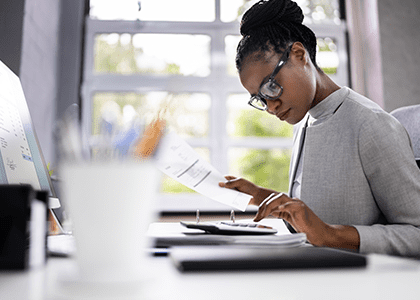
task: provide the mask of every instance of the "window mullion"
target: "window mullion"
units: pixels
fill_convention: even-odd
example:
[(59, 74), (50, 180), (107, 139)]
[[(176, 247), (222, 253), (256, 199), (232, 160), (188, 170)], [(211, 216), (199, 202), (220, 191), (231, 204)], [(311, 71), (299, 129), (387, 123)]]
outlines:
[(88, 18), (86, 23), (90, 32), (97, 33), (128, 33), (132, 34), (139, 33), (151, 33), (184, 34), (207, 34), (211, 31), (227, 31), (231, 34), (239, 34), (239, 24), (236, 22), (227, 23), (219, 22), (176, 22), (154, 21), (113, 21), (93, 20)]
[[(82, 87), (82, 121), (85, 132), (91, 133), (92, 113), (92, 96), (98, 92), (109, 92), (124, 93), (132, 92), (143, 94), (153, 91), (163, 91), (171, 93), (204, 93), (211, 96), (211, 105), (209, 109), (209, 135), (205, 137), (191, 138), (185, 140), (193, 147), (202, 147), (209, 148), (211, 164), (224, 175), (228, 172), (228, 148), (269, 149), (289, 149), (293, 146), (290, 138), (259, 138), (255, 137), (233, 138), (228, 135), (226, 126), (228, 117), (227, 100), (230, 94), (241, 94), (246, 92), (240, 83), (238, 76), (228, 75), (225, 46), (225, 36), (230, 35), (239, 35), (239, 22), (225, 23), (221, 21), (221, 0), (215, 0), (215, 22), (182, 22), (160, 21), (106, 21), (87, 18), (86, 25), (84, 80)], [(96, 74), (94, 68), (94, 58), (95, 36), (108, 33), (127, 34), (193, 34), (209, 35), (211, 39), (211, 74), (206, 77), (196, 77), (192, 76), (136, 74), (131, 75), (113, 74)], [(348, 83), (345, 31), (346, 27), (344, 21), (340, 25), (332, 24), (313, 24), (309, 25), (318, 37), (330, 37), (336, 40), (338, 45), (339, 66), (336, 73), (330, 77), (342, 86)], [(176, 210), (184, 210), (200, 208), (204, 207), (209, 210), (224, 210), (228, 208), (198, 195), (161, 195), (160, 200), (164, 199), (162, 209), (167, 211), (169, 206)], [(182, 202), (188, 197), (187, 203)]]
[(220, 19), (221, 13), (221, 11), (220, 0), (215, 0), (215, 22), (220, 22), (221, 18)]
[(227, 173), (228, 167), (226, 137), (227, 136), (226, 127), (226, 121), (227, 117), (226, 108), (226, 99), (229, 86), (228, 82), (227, 65), (225, 51), (225, 43), (224, 41), (225, 35), (218, 31), (214, 31), (212, 35), (211, 52), (212, 75), (214, 76), (215, 80), (213, 88), (211, 92), (212, 99), (210, 113), (210, 134), (211, 156), (211, 162), (215, 167), (218, 170), (223, 173)]

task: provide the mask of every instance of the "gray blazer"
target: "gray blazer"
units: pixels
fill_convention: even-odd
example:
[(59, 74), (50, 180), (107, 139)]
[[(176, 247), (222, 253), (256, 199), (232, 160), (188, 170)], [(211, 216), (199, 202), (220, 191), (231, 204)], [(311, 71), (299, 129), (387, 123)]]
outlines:
[[(357, 229), (360, 236), (360, 253), (383, 253), (407, 256), (420, 257), (420, 171), (416, 164), (408, 135), (402, 125), (393, 117), (381, 109), (378, 105), (348, 88), (342, 88), (348, 90), (335, 100), (342, 102), (334, 114), (326, 122), (306, 128), (305, 149), (302, 175), (301, 199), (325, 222), (331, 224), (353, 225)], [(302, 127), (306, 121), (306, 117), (296, 126), (290, 171), (290, 188), (293, 181), (301, 143)]]
[(414, 105), (402, 107), (395, 110), (391, 113), (406, 129), (411, 139), (414, 153), (416, 159), (420, 160), (420, 104)]

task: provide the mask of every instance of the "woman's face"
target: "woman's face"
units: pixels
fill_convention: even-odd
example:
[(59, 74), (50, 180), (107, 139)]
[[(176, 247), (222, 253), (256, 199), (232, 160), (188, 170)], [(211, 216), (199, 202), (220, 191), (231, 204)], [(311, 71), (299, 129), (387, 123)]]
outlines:
[[(308, 53), (301, 43), (295, 42), (290, 53), (289, 58), (286, 63), (281, 69), (275, 78), (277, 83), (283, 87), (283, 92), (279, 98), (274, 100), (266, 100), (268, 108), (267, 112), (277, 116), (280, 120), (288, 122), (290, 124), (295, 124), (301, 121), (310, 108), (314, 107), (319, 101), (315, 100), (316, 91), (317, 83), (316, 85), (317, 72), (311, 61)], [(263, 59), (253, 59), (252, 55), (246, 58), (239, 76), (242, 84), (248, 91), (253, 96), (258, 94), (261, 84), (266, 81), (276, 67), (281, 55), (271, 51), (266, 53)]]

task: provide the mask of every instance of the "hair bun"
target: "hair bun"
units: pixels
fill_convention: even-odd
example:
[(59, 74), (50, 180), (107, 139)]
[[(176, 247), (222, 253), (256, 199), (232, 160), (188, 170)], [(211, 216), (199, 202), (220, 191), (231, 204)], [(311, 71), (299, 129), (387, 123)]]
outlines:
[(242, 19), (240, 31), (243, 36), (252, 35), (252, 31), (259, 28), (280, 23), (289, 23), (289, 22), (302, 24), (304, 17), (301, 8), (294, 2), (290, 0), (261, 0), (252, 6), (244, 15)]

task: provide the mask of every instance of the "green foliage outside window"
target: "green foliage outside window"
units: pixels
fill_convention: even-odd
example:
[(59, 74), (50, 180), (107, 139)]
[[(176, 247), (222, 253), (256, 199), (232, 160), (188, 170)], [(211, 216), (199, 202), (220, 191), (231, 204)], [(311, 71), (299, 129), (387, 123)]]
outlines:
[(141, 49), (136, 49), (133, 45), (131, 41), (125, 45), (121, 43), (120, 37), (115, 43), (110, 43), (105, 40), (109, 35), (106, 34), (96, 37), (95, 42), (96, 42), (95, 49), (95, 71), (99, 73), (112, 73), (129, 74), (139, 72), (139, 69), (136, 62), (135, 57), (141, 53)]
[[(288, 149), (271, 149), (267, 150), (259, 149), (249, 149), (235, 158), (239, 175), (260, 186), (273, 189), (287, 193), (288, 185), (288, 176), (291, 151)], [(266, 137), (291, 138), (293, 133), (293, 127), (287, 123), (279, 121), (278, 119), (265, 113), (255, 110), (244, 110), (238, 117), (235, 135), (245, 137)]]
[[(94, 71), (98, 73), (112, 73), (125, 75), (139, 73), (158, 73), (174, 75), (181, 74), (180, 70), (180, 66), (174, 63), (166, 63), (166, 66), (159, 73), (156, 69), (140, 67), (137, 58), (143, 54), (143, 49), (135, 47), (133, 44), (133, 37), (127, 34), (120, 35), (116, 34), (103, 34), (97, 36), (95, 39)], [(107, 40), (111, 38), (113, 40)]]
[(293, 127), (285, 122), (281, 122), (279, 119), (264, 112), (254, 109), (250, 110), (243, 110), (236, 116), (235, 127), (235, 131), (234, 135), (238, 137), (276, 137), (291, 138), (293, 134)]
[[(287, 191), (290, 156), (290, 149), (272, 149), (268, 150), (256, 149), (246, 149), (228, 160), (239, 173), (231, 175), (241, 176), (255, 183), (255, 184), (280, 191)], [(135, 57), (141, 53), (141, 49), (133, 47), (131, 41), (123, 45), (119, 40), (111, 45), (99, 36), (96, 40), (95, 71), (101, 73), (110, 73), (129, 74), (145, 72), (145, 70), (141, 70), (137, 64)], [(292, 127), (284, 122), (280, 122), (277, 118), (256, 110), (239, 110), (233, 117), (235, 128), (233, 136), (241, 138), (252, 137), (292, 138)], [(94, 96), (92, 133), (97, 134), (99, 130), (97, 121), (99, 117), (102, 106), (111, 101), (121, 109), (128, 104), (134, 106), (137, 110), (144, 105), (145, 96), (134, 93), (101, 93)], [(166, 194), (195, 192), (170, 178), (164, 175), (161, 191)], [(166, 68), (168, 74), (179, 74), (180, 67), (175, 64), (167, 64)], [(143, 112), (149, 110), (144, 106)]]
[(260, 186), (283, 192), (288, 192), (288, 175), (290, 159), (290, 150), (257, 150), (253, 149), (248, 151), (246, 154), (238, 158), (238, 160), (241, 165), (241, 169), (242, 177)]

